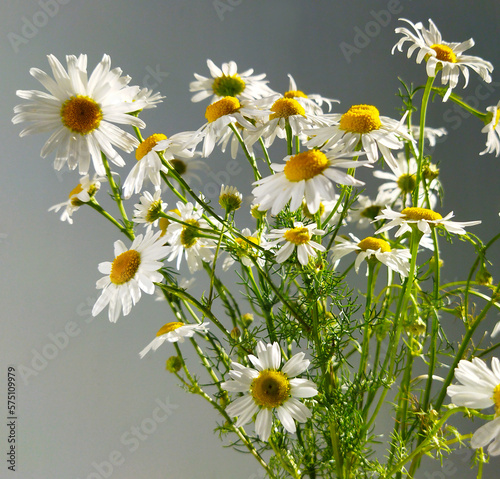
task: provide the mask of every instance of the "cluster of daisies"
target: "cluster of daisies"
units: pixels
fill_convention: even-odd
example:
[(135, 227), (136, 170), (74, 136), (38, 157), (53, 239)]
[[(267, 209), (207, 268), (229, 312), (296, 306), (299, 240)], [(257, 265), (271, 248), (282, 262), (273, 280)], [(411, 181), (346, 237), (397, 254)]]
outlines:
[[(267, 264), (292, 262), (298, 267), (315, 269), (315, 261), (328, 257), (336, 268), (343, 257), (356, 252), (354, 266), (357, 273), (362, 262), (379, 262), (403, 278), (409, 276), (411, 255), (404, 243), (406, 233), (417, 231), (422, 246), (433, 247), (428, 237), (436, 227), (461, 236), (467, 227), (480, 222), (452, 222), (453, 212), (443, 216), (435, 211), (441, 189), (437, 169), (430, 163), (421, 171), (417, 160), (424, 137), (432, 146), (445, 130), (426, 128), (423, 132), (408, 125), (407, 114), (395, 119), (382, 115), (376, 105), (356, 104), (338, 113), (331, 112), (338, 100), (300, 91), (294, 79), (289, 75), (289, 88), (283, 95), (270, 89), (264, 74), (255, 75), (252, 69), (241, 73), (234, 62), (224, 63), (220, 69), (208, 59), (209, 78), (197, 74), (190, 86), (194, 102), (211, 99), (205, 111), (206, 122), (196, 130), (170, 135), (155, 133), (143, 139), (139, 130), (146, 126), (138, 114), (162, 101), (163, 96), (129, 84), (131, 79), (118, 68), (112, 68), (107, 54), (88, 76), (86, 55), (68, 56), (66, 69), (52, 54), (48, 58), (53, 77), (35, 67), (29, 71), (47, 90), (19, 90), (16, 94), (27, 102), (15, 107), (14, 123), (29, 122), (20, 135), (51, 132), (41, 152), (42, 157), (55, 153), (54, 169), (77, 169), (82, 177), (65, 202), (50, 208), (62, 212), (61, 219), (72, 223), (72, 214), (86, 203), (105, 215), (95, 196), (104, 181), (114, 185), (117, 203), (141, 194), (133, 214), (133, 223), (146, 227), (140, 235), (129, 232), (132, 242), (128, 248), (122, 240), (114, 242), (114, 261), (101, 263), (97, 269), (104, 275), (96, 284), (102, 292), (93, 309), (93, 316), (108, 308), (109, 319), (115, 323), (121, 314), (127, 315), (143, 294), (151, 294), (166, 280), (163, 268), (172, 262), (179, 270), (184, 257), (191, 274), (206, 266), (214, 267), (219, 250), (227, 252), (221, 267), (227, 269), (237, 260), (245, 268), (265, 268)], [(282, 352), (278, 343), (258, 343), (255, 356), (248, 357), (254, 368), (235, 363), (222, 387), (229, 391), (243, 394), (227, 408), (228, 415), (238, 417), (237, 428), (247, 423), (256, 415), (256, 432), (263, 441), (270, 437), (274, 410), (286, 431), (295, 432), (295, 421), (306, 422), (311, 412), (299, 399), (315, 397), (317, 390), (311, 380), (296, 378), (310, 366), (301, 351), (282, 365)], [(207, 208), (203, 196), (177, 201), (172, 210), (162, 198), (166, 182), (182, 197), (186, 183), (208, 168), (204, 160), (218, 147), (235, 158), (241, 149), (254, 168), (252, 217), (259, 218), (259, 229), (239, 231)], [(467, 84), (470, 68), (486, 82), (491, 81), (492, 64), (464, 53), (474, 42), (446, 43), (431, 20), (428, 28), (406, 21), (413, 29), (397, 28), (402, 37), (393, 48), (400, 50), (409, 41), (408, 58), (417, 51), (417, 64), (425, 60), (429, 77), (440, 74), (446, 102), (457, 85), (461, 72)], [(365, 184), (355, 177), (357, 168), (373, 168), (380, 159), (385, 169), (374, 171), (374, 177), (384, 180), (375, 199), (360, 195), (350, 210), (341, 214), (343, 187), (359, 187)], [(154, 340), (140, 353), (141, 357), (165, 343), (208, 333), (208, 323), (169, 322), (159, 330)], [(488, 108), (483, 131), (488, 134), (485, 153), (500, 154), (499, 104)], [(228, 219), (243, 203), (242, 195), (232, 186), (221, 187), (220, 204)], [(353, 234), (337, 236), (335, 245), (323, 240), (345, 223), (362, 227), (374, 226), (373, 233), (361, 239)], [(110, 169), (126, 165), (118, 150), (135, 154), (135, 162), (119, 188), (113, 180), (118, 174)], [(277, 138), (287, 140), (287, 156), (273, 163), (266, 154)], [(474, 374), (487, 374), (477, 361), (471, 373), (461, 364), (456, 377), (470, 385)], [(470, 407), (484, 407), (486, 401), (474, 401), (457, 386), (448, 391)], [(295, 218), (279, 228), (268, 227), (267, 216), (279, 216), (284, 210)], [(265, 152), (269, 176), (263, 176), (258, 169), (254, 149)], [(427, 184), (414, 202), (413, 193), (422, 176)], [(487, 433), (498, 437), (500, 428), (495, 421)], [(500, 408), (498, 385), (494, 385), (493, 402)], [(387, 233), (397, 227), (393, 240)], [(133, 128), (135, 136), (122, 128)], [(498, 444), (490, 452), (500, 452)], [(89, 173), (91, 163), (96, 173)]]

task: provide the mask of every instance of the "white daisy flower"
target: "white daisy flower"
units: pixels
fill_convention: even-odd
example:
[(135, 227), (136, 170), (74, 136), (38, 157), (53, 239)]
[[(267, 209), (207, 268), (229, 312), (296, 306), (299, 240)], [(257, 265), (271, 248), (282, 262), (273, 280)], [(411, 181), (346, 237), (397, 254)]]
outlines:
[(192, 96), (192, 102), (199, 102), (213, 95), (212, 102), (227, 96), (236, 97), (242, 99), (257, 99), (273, 93), (271, 89), (266, 85), (265, 74), (253, 75), (253, 68), (238, 74), (237, 65), (234, 61), (222, 64), (222, 68), (217, 67), (209, 58), (207, 64), (212, 78), (208, 78), (195, 73), (194, 75), (197, 80), (190, 83), (189, 92), (199, 92)]
[[(221, 143), (226, 146), (228, 139), (233, 133), (229, 125), (239, 125), (238, 128), (244, 128), (248, 130), (255, 130), (254, 125), (247, 120), (254, 119), (267, 113), (260, 111), (253, 107), (248, 108), (236, 98), (227, 96), (208, 106), (205, 115), (207, 122), (198, 131), (194, 133), (187, 146), (194, 148), (203, 140), (202, 156), (207, 157), (211, 154), (217, 142)], [(250, 144), (246, 145), (251, 148)]]
[[(388, 165), (392, 172), (374, 171), (373, 175), (378, 178), (388, 181), (379, 187), (379, 192), (388, 198), (387, 204), (392, 204), (399, 199), (404, 199), (404, 204), (411, 204), (412, 198), (412, 193), (416, 186), (416, 177), (418, 170), (418, 165), (416, 160), (412, 156), (408, 161), (404, 152), (399, 152), (395, 161), (395, 165)], [(428, 183), (430, 207), (433, 208), (438, 204), (438, 192), (441, 188), (438, 180), (435, 178)], [(425, 193), (422, 188), (419, 193), (418, 205), (424, 205), (426, 201)]]
[(162, 102), (165, 97), (158, 92), (154, 93), (152, 89), (144, 88), (139, 89), (132, 100), (133, 101), (139, 101), (146, 104), (141, 109), (147, 109), (156, 108), (157, 104)]
[(49, 208), (49, 211), (53, 211), (57, 212), (62, 208), (64, 208), (61, 217), (61, 221), (66, 221), (70, 224), (73, 224), (72, 214), (79, 209), (82, 204), (89, 202), (100, 188), (101, 182), (106, 180), (106, 178), (94, 175), (93, 181), (89, 179), (89, 175), (86, 175), (81, 178), (79, 183), (70, 193), (67, 201), (60, 203)]
[(285, 163), (271, 165), (276, 173), (253, 183), (255, 187), (252, 192), (255, 197), (254, 203), (258, 203), (260, 211), (271, 209), (271, 213), (275, 215), (279, 213), (291, 199), (290, 210), (295, 211), (301, 206), (304, 199), (310, 213), (314, 214), (318, 211), (321, 200), (331, 201), (335, 199), (334, 182), (345, 185), (359, 186), (365, 184), (337, 168), (355, 168), (359, 166), (369, 166), (368, 162), (337, 159), (331, 152), (325, 153), (318, 150), (310, 150), (284, 158)]
[(235, 400), (226, 408), (226, 412), (232, 417), (238, 417), (235, 427), (240, 427), (250, 422), (256, 413), (255, 426), (256, 433), (262, 441), (268, 441), (271, 434), (273, 422), (273, 411), (275, 411), (283, 427), (290, 433), (295, 433), (296, 429), (295, 421), (302, 423), (306, 422), (311, 416), (311, 411), (297, 399), (315, 397), (319, 391), (311, 380), (296, 378), (309, 367), (310, 361), (305, 359), (305, 355), (302, 351), (293, 356), (282, 366), (281, 350), (278, 343), (266, 344), (259, 342), (256, 349), (257, 356), (251, 355), (247, 356), (255, 368), (244, 366), (236, 362), (232, 362), (232, 369), (228, 373), (231, 379), (222, 383), (221, 387), (230, 392), (243, 393), (241, 397)]
[[(235, 237), (234, 240), (236, 247), (232, 252), (237, 256), (242, 264), (247, 267), (252, 267), (254, 264), (251, 257), (255, 258), (258, 264), (263, 267), (265, 263), (265, 259), (262, 256), (261, 251), (251, 245), (260, 245), (260, 241), (258, 232), (252, 233), (249, 228), (245, 228), (240, 232), (246, 239), (246, 241), (239, 237)], [(227, 271), (235, 262), (234, 256), (230, 255), (224, 259), (222, 267), (224, 271)]]
[(369, 196), (363, 195), (358, 195), (356, 202), (349, 212), (348, 223), (355, 223), (358, 228), (363, 229), (369, 226), (387, 205), (391, 203), (390, 199), (385, 192), (379, 191), (375, 199), (371, 199)]
[(303, 105), (307, 112), (316, 115), (323, 115), (322, 105), (324, 104), (328, 105), (328, 111), (330, 111), (332, 107), (332, 103), (340, 103), (338, 100), (326, 98), (318, 94), (305, 94), (303, 91), (299, 90), (295, 81), (291, 74), (288, 74), (289, 80), (289, 90), (283, 94), (284, 98), (293, 98)]
[(379, 111), (374, 105), (352, 105), (345, 114), (330, 114), (333, 125), (305, 132), (313, 138), (306, 142), (307, 147), (318, 147), (322, 149), (340, 148), (348, 152), (354, 152), (360, 144), (369, 161), (373, 163), (377, 161), (379, 157), (378, 150), (388, 164), (397, 165), (391, 151), (404, 148), (404, 140), (415, 142), (404, 123), (407, 113), (398, 121), (385, 116), (380, 116)]
[(307, 265), (311, 256), (316, 256), (316, 251), (325, 252), (326, 248), (320, 244), (312, 240), (312, 235), (324, 235), (326, 231), (316, 228), (315, 224), (304, 225), (302, 222), (294, 222), (294, 228), (273, 229), (265, 237), (265, 242), (262, 246), (266, 249), (270, 249), (276, 246), (280, 243), (285, 242), (285, 245), (281, 246), (277, 254), (276, 259), (278, 263), (284, 263), (296, 250), (299, 263), (303, 265)]
[(203, 179), (199, 176), (199, 173), (209, 171), (209, 167), (204, 161), (196, 159), (195, 157), (189, 158), (179, 158), (177, 157), (169, 160), (170, 165), (173, 167), (177, 174), (183, 178), (185, 182), (191, 185), (195, 181), (201, 184)]
[(491, 115), (491, 119), (483, 128), (481, 132), (487, 134), (486, 149), (479, 153), (482, 155), (488, 153), (494, 153), (497, 158), (500, 154), (500, 128), (499, 124), (500, 116), (500, 100), (496, 106), (491, 106), (486, 109)]
[(134, 240), (129, 250), (120, 239), (114, 243), (115, 258), (113, 262), (104, 262), (99, 264), (98, 270), (106, 276), (97, 281), (96, 287), (103, 290), (92, 310), (92, 315), (96, 317), (105, 307), (109, 305), (108, 315), (111, 322), (116, 322), (122, 310), (124, 316), (128, 315), (133, 305), (137, 303), (141, 296), (141, 290), (148, 294), (153, 294), (155, 290), (155, 282), (159, 282), (164, 278), (158, 270), (163, 266), (160, 260), (166, 256), (167, 248), (163, 245), (164, 241), (160, 236), (160, 232), (154, 233), (150, 228), (144, 235), (140, 234)]
[(131, 77), (121, 77), (122, 71), (118, 68), (111, 70), (111, 59), (106, 54), (88, 79), (87, 72), (87, 55), (66, 56), (68, 68), (67, 72), (55, 56), (49, 54), (48, 59), (54, 78), (34, 67), (30, 71), (31, 75), (41, 82), (49, 93), (33, 90), (19, 90), (15, 93), (29, 103), (16, 106), (14, 110), (16, 114), (12, 120), (15, 124), (26, 121), (33, 123), (20, 133), (20, 136), (42, 132), (53, 132), (40, 152), (43, 158), (55, 151), (54, 169), (60, 170), (66, 162), (70, 169), (75, 169), (78, 163), (80, 174), (87, 174), (91, 157), (96, 173), (102, 176), (106, 174), (101, 156), (101, 152), (117, 166), (124, 166), (125, 162), (115, 150), (115, 146), (129, 153), (139, 144), (135, 137), (117, 127), (114, 123), (130, 125), (143, 128), (146, 123), (129, 113), (145, 107), (145, 101), (126, 101), (132, 87), (127, 87)]
[(267, 112), (267, 116), (262, 118), (254, 131), (248, 133), (248, 143), (251, 145), (260, 138), (262, 138), (266, 147), (270, 147), (277, 137), (282, 139), (286, 138), (286, 129), (288, 125), (294, 135), (305, 141), (307, 135), (303, 132), (308, 131), (312, 128), (319, 128), (327, 125), (331, 122), (324, 116), (322, 112), (320, 114), (312, 113), (310, 108), (306, 109), (296, 98), (282, 96), (277, 94), (258, 100), (251, 102), (252, 105)]
[(139, 353), (141, 359), (151, 350), (156, 351), (165, 341), (172, 342), (184, 342), (185, 338), (191, 338), (196, 332), (205, 333), (208, 331), (207, 327), (210, 323), (206, 322), (199, 324), (185, 324), (181, 322), (169, 322), (162, 327), (157, 333), (155, 338)]
[(473, 46), (474, 42), (472, 38), (462, 43), (454, 43), (444, 42), (440, 33), (433, 21), (429, 19), (429, 30), (425, 29), (421, 22), (414, 24), (406, 19), (400, 19), (413, 27), (414, 32), (404, 27), (396, 28), (396, 33), (404, 34), (393, 48), (392, 54), (396, 48), (401, 52), (405, 41), (411, 43), (407, 53), (409, 59), (415, 50), (418, 50), (416, 61), (419, 65), (425, 58), (427, 75), (434, 78), (441, 69), (441, 84), (450, 85), (442, 101), (447, 100), (453, 89), (457, 86), (460, 72), (464, 75), (466, 88), (469, 77), (468, 67), (477, 72), (486, 83), (492, 82), (490, 73), (493, 69), (493, 64), (478, 57), (462, 54)]
[(203, 262), (212, 262), (214, 255), (212, 249), (216, 247), (216, 240), (200, 236), (199, 228), (209, 228), (209, 224), (202, 217), (202, 212), (195, 209), (193, 204), (189, 202), (185, 204), (177, 202), (177, 210), (173, 214), (178, 214), (179, 218), (184, 224), (172, 221), (168, 226), (164, 239), (170, 244), (167, 247), (167, 256), (166, 261), (171, 262), (176, 260), (176, 266), (179, 271), (183, 255), (185, 256), (191, 273), (200, 270), (203, 266)]
[(156, 190), (153, 196), (148, 192), (144, 192), (140, 199), (140, 203), (134, 205), (135, 208), (133, 221), (136, 223), (143, 223), (145, 227), (150, 225), (156, 227), (159, 221), (161, 212), (167, 207), (167, 203), (164, 203), (161, 199), (161, 190)]
[(450, 233), (462, 235), (467, 233), (463, 227), (473, 226), (481, 223), (481, 221), (457, 222), (449, 220), (454, 216), (452, 211), (443, 218), (439, 213), (429, 209), (417, 207), (409, 207), (404, 209), (400, 212), (393, 211), (389, 206), (381, 212), (383, 213), (377, 216), (374, 220), (390, 220), (387, 224), (380, 228), (374, 233), (378, 234), (387, 231), (395, 227), (400, 226), (395, 236), (398, 237), (411, 230), (414, 224), (423, 234), (427, 234), (431, 233), (431, 227), (437, 227), (442, 226)]
[(135, 154), (137, 162), (128, 175), (123, 185), (124, 198), (128, 199), (134, 193), (139, 193), (143, 186), (144, 181), (147, 177), (156, 189), (160, 189), (161, 183), (161, 177), (160, 172), (168, 173), (168, 169), (162, 164), (161, 158), (157, 154), (161, 152), (166, 161), (179, 157), (184, 158), (189, 158), (193, 157), (193, 153), (184, 145), (187, 139), (191, 137), (192, 132), (184, 132), (172, 136), (169, 138), (163, 134), (154, 134), (145, 139), (138, 147)]
[(500, 455), (500, 405), (500, 361), (495, 356), (491, 362), (491, 371), (487, 366), (485, 362), (478, 358), (473, 358), (472, 361), (461, 360), (455, 370), (455, 377), (460, 384), (448, 386), (447, 393), (455, 405), (476, 409), (482, 409), (494, 406), (496, 418), (481, 427), (475, 432), (471, 441), (472, 448), (486, 447), (489, 443), (488, 453), (493, 456)]
[(355, 270), (357, 274), (363, 260), (370, 261), (377, 260), (384, 264), (390, 269), (400, 274), (405, 278), (409, 275), (411, 254), (408, 249), (400, 249), (392, 250), (388, 242), (380, 238), (371, 237), (367, 237), (362, 240), (350, 233), (351, 241), (345, 238), (339, 237), (335, 240), (338, 242), (332, 249), (332, 262), (336, 263), (343, 257), (352, 252), (356, 252), (357, 256), (355, 263)]

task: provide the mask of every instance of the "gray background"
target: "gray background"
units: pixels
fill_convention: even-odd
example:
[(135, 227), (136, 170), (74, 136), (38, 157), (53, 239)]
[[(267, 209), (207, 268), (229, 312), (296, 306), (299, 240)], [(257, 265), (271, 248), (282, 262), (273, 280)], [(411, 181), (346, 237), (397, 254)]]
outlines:
[[(417, 84), (425, 82), (424, 68), (402, 54), (389, 54), (398, 37), (394, 33), (398, 16), (417, 22), (433, 18), (447, 41), (463, 41), (472, 36), (477, 42), (471, 53), (487, 59), (500, 69), (498, 42), (500, 8), (497, 1), (338, 1), (254, 1), (248, 0), (190, 1), (68, 0), (53, 2), (18, 0), (2, 0), (0, 51), (2, 78), (0, 225), (1, 376), (0, 403), (5, 404), (6, 365), (18, 367), (17, 473), (8, 472), (3, 458), (7, 445), (4, 419), (0, 420), (0, 476), (39, 479), (88, 479), (98, 477), (168, 479), (258, 478), (259, 468), (254, 458), (225, 449), (212, 431), (218, 418), (200, 398), (187, 395), (177, 385), (176, 379), (164, 371), (164, 361), (174, 350), (165, 348), (139, 361), (138, 354), (160, 326), (169, 320), (163, 305), (145, 296), (128, 316), (111, 325), (105, 312), (93, 320), (89, 314), (96, 297), (97, 263), (111, 259), (117, 232), (83, 208), (74, 215), (75, 225), (63, 223), (47, 208), (64, 200), (78, 181), (76, 173), (55, 174), (51, 158), (43, 160), (38, 155), (47, 135), (18, 138), (21, 127), (11, 125), (12, 109), (19, 102), (14, 90), (41, 88), (28, 72), (33, 65), (49, 72), (45, 56), (51, 52), (62, 60), (66, 54), (88, 53), (90, 72), (105, 52), (137, 85), (152, 86), (167, 96), (163, 104), (141, 116), (147, 123), (146, 135), (160, 130), (168, 135), (198, 128), (204, 121), (205, 103), (191, 104), (188, 86), (195, 72), (208, 76), (205, 60), (210, 57), (216, 64), (235, 59), (241, 69), (254, 68), (256, 73), (266, 72), (273, 90), (288, 89), (287, 73), (292, 73), (301, 89), (341, 100), (340, 112), (357, 103), (377, 104), (382, 115), (396, 117), (398, 75)], [(430, 125), (447, 127), (450, 136), (436, 148), (434, 160), (439, 161), (446, 190), (444, 213), (454, 209), (458, 220), (483, 219), (474, 232), (487, 240), (498, 231), (500, 200), (498, 185), (498, 157), (477, 155), (484, 149), (485, 136), (476, 118), (458, 116), (451, 105), (438, 101), (430, 109)], [(468, 468), (467, 449), (440, 468), (429, 464), (417, 477), (476, 477)], [(494, 71), (494, 85), (486, 96), (475, 73), (463, 94), (483, 108), (497, 103), (500, 78)], [(452, 263), (471, 249), (457, 241), (442, 273), (448, 281), (459, 277)], [(340, 48), (342, 41), (353, 46), (357, 32), (367, 29), (372, 35), (360, 50), (347, 58)], [(164, 423), (151, 420), (159, 401), (178, 405)], [(400, 10), (383, 26), (374, 24), (374, 13), (390, 7)], [(227, 157), (216, 151), (209, 163), (214, 174), (225, 170)], [(98, 475), (96, 466), (118, 453), (123, 463)], [(248, 168), (232, 182), (248, 194)], [(127, 442), (136, 426), (147, 432), (137, 443)], [(500, 461), (494, 458), (484, 477), (494, 477)], [(35, 372), (29, 377), (18, 375), (21, 366)], [(183, 348), (188, 359), (195, 363), (188, 346)], [(463, 430), (477, 427), (466, 422)], [(69, 339), (55, 347), (65, 334)], [(161, 72), (155, 81), (150, 72)], [(456, 91), (462, 93), (463, 78)], [(490, 326), (498, 319), (493, 313)]]

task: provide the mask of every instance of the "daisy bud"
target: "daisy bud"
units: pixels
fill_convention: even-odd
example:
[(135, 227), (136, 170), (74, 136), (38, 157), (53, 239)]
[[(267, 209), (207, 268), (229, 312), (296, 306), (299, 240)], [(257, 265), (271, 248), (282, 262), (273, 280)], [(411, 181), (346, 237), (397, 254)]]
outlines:
[(171, 373), (177, 373), (182, 367), (182, 363), (181, 359), (177, 356), (172, 356), (166, 360), (166, 370), (170, 372)]
[(257, 205), (252, 205), (251, 210), (251, 216), (258, 220), (263, 220), (265, 217), (267, 213), (267, 210), (259, 210), (259, 204), (255, 204)]
[(242, 203), (242, 196), (235, 187), (231, 186), (226, 186), (222, 185), (220, 194), (219, 198), (219, 202), (222, 208), (228, 212), (234, 211), (240, 208)]
[(416, 320), (412, 321), (411, 323), (407, 324), (406, 328), (407, 332), (417, 336), (422, 335), (424, 335), (426, 331), (426, 325), (424, 321), (420, 318), (417, 317)]
[(252, 322), (253, 322), (254, 318), (253, 314), (249, 313), (247, 313), (243, 315), (241, 319), (245, 328), (248, 328)]
[(237, 340), (241, 335), (241, 331), (238, 327), (234, 327), (231, 331), (231, 333), (230, 334), (232, 339)]

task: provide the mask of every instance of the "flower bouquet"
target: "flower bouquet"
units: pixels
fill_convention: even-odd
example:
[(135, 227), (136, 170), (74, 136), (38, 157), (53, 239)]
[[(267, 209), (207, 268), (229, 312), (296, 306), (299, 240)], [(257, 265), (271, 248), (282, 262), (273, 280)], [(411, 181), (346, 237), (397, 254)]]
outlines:
[[(487, 138), (484, 154), (500, 154), (499, 104), (480, 111), (464, 102), (456, 92), (461, 73), (467, 85), (470, 69), (488, 83), (493, 66), (487, 61), (464, 53), (474, 45), (472, 39), (462, 43), (446, 43), (432, 20), (427, 28), (403, 19), (407, 26), (395, 29), (400, 36), (394, 48), (426, 66), (427, 82), (416, 87), (401, 80), (401, 109), (396, 118), (381, 115), (377, 106), (363, 103), (340, 109), (337, 100), (301, 91), (289, 74), (289, 90), (281, 94), (270, 88), (264, 74), (239, 70), (233, 61), (218, 67), (208, 59), (209, 78), (198, 74), (190, 86), (194, 102), (209, 100), (203, 125), (193, 131), (142, 134), (144, 114), (163, 100), (160, 94), (132, 85), (106, 54), (89, 76), (86, 55), (67, 56), (67, 68), (49, 54), (52, 76), (34, 67), (30, 72), (47, 91), (19, 90), (16, 94), (26, 101), (15, 108), (14, 123), (29, 122), (21, 134), (50, 133), (40, 156), (55, 155), (54, 169), (79, 170), (80, 180), (66, 201), (52, 207), (70, 225), (78, 209), (88, 206), (119, 230), (123, 238), (114, 243), (114, 258), (97, 266), (102, 276), (95, 285), (102, 291), (91, 312), (95, 317), (107, 308), (111, 323), (128, 314), (145, 293), (165, 301), (171, 320), (160, 328), (147, 346), (138, 346), (139, 358), (158, 350), (167, 355), (166, 368), (188, 393), (198, 395), (221, 415), (215, 431), (236, 450), (251, 453), (269, 478), (415, 478), (425, 456), (441, 460), (458, 448), (471, 448), (478, 478), (488, 457), (500, 454), (500, 362), (493, 356), (490, 368), (484, 361), (500, 344), (492, 340), (500, 328), (500, 322), (488, 338), (480, 328), (491, 309), (500, 309), (499, 290), (487, 268), (489, 250), (500, 234), (485, 242), (467, 230), (481, 221), (455, 221), (453, 211), (441, 213), (443, 193), (438, 166), (427, 150), (447, 131), (425, 125), (430, 98), (455, 103), (481, 120)], [(205, 171), (215, 150), (241, 160), (252, 186), (251, 201), (247, 203), (236, 185), (222, 185), (218, 202), (209, 201), (193, 186)], [(441, 276), (443, 243), (465, 241), (473, 252), (460, 281), (444, 282)], [(472, 434), (461, 433), (450, 421), (455, 414), (478, 418), (482, 425)], [(360, 176), (369, 167), (379, 182), (377, 197), (369, 197)], [(190, 292), (192, 278), (182, 277), (184, 259), (190, 274), (203, 279), (202, 296)], [(449, 316), (459, 318), (461, 340), (452, 339), (443, 319)], [(183, 355), (183, 347), (193, 348), (203, 368), (201, 376)], [(99, 198), (105, 183), (116, 209), (105, 208)], [(361, 287), (353, 287), (361, 271), (367, 273)], [(126, 162), (119, 152), (134, 153), (136, 158)]]

